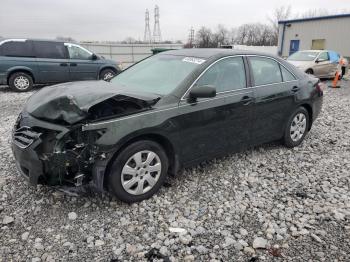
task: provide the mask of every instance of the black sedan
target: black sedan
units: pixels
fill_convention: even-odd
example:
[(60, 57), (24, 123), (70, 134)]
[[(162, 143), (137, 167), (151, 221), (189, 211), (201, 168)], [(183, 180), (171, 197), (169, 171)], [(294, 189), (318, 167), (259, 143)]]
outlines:
[(44, 88), (33, 95), (27, 102), (14, 127), (12, 147), (19, 171), (31, 184), (66, 185), (79, 186), (90, 183), (100, 190), (108, 190), (124, 202), (136, 202), (150, 197), (158, 191), (168, 174), (176, 174), (179, 169), (219, 156), (271, 141), (281, 140), (288, 147), (298, 146), (303, 140), (321, 110), (323, 93), (319, 80), (303, 73), (280, 58), (261, 53), (216, 49), (186, 49), (166, 52), (147, 58), (124, 71), (109, 82), (91, 81), (68, 83)]

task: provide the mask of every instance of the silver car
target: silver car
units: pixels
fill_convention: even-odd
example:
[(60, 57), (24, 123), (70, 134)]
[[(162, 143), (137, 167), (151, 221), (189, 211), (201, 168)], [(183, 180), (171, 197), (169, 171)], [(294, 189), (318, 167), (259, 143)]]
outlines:
[(303, 51), (299, 51), (295, 53), (288, 57), (287, 61), (306, 73), (314, 75), (320, 78), (334, 78), (337, 71), (341, 74), (341, 69), (339, 63), (340, 55), (334, 51), (326, 50), (307, 50)]

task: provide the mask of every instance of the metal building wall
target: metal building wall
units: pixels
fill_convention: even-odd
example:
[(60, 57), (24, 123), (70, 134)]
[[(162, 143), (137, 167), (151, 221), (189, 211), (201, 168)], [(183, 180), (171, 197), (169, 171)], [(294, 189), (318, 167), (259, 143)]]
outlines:
[(116, 61), (122, 63), (123, 67), (125, 68), (151, 55), (152, 55), (152, 48), (161, 48), (178, 49), (183, 48), (183, 44), (156, 44), (152, 45), (144, 44), (113, 44), (91, 43), (79, 43), (84, 47), (96, 53), (105, 57)]
[[(289, 55), (290, 43), (291, 40), (300, 40), (299, 50), (304, 50), (311, 49), (312, 44), (312, 40), (317, 39), (325, 39), (325, 49), (333, 50), (338, 52), (342, 55), (346, 57), (350, 57), (350, 39), (348, 31), (350, 27), (350, 17), (338, 17), (340, 18), (325, 19), (297, 22), (287, 22), (285, 27), (282, 55), (283, 57), (287, 57)], [(280, 51), (282, 41), (283, 29), (284, 24), (279, 24), (279, 37), (278, 46)], [(291, 26), (286, 26), (289, 24)]]

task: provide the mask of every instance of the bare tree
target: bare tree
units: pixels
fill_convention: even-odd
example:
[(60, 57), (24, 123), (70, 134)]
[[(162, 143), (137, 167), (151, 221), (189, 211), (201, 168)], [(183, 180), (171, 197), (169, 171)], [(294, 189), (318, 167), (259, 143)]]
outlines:
[(210, 29), (203, 26), (197, 31), (196, 38), (197, 47), (202, 48), (216, 47), (217, 46), (213, 46), (213, 41), (212, 43), (213, 35), (213, 34), (211, 30)]
[(237, 43), (238, 33), (238, 28), (231, 28), (229, 32), (229, 37), (228, 35), (229, 40), (228, 40), (231, 44), (235, 44)]
[(292, 11), (291, 6), (281, 6), (277, 8), (276, 8), (271, 16), (268, 17), (269, 22), (270, 20), (271, 25), (273, 28), (274, 36), (273, 45), (277, 45), (278, 39), (278, 33), (279, 27), (278, 22), (284, 20), (288, 19), (291, 17)]
[(229, 43), (229, 32), (223, 25), (219, 24), (214, 34), (213, 35), (212, 44), (216, 46), (224, 45)]
[(236, 43), (237, 41), (237, 43), (242, 45), (246, 43), (246, 39), (249, 32), (249, 24), (244, 24), (240, 26), (237, 31), (238, 31), (237, 36)]
[(257, 23), (254, 23), (250, 24), (244, 24), (237, 29), (237, 34), (236, 38), (234, 42), (235, 43), (243, 45), (267, 46), (274, 45), (274, 29), (270, 26), (265, 24)]

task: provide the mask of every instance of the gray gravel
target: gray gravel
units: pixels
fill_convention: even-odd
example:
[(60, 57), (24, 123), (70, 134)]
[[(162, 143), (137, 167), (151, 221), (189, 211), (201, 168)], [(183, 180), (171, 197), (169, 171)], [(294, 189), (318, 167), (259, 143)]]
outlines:
[(350, 261), (350, 174), (350, 85), (344, 81), (342, 89), (328, 89), (325, 95), (323, 112), (302, 145), (294, 149), (287, 149), (278, 144), (265, 145), (242, 153), (211, 161), (187, 170), (170, 181), (170, 187), (164, 188), (155, 197), (137, 204), (130, 205), (124, 204), (109, 196), (92, 194), (76, 197), (69, 196), (51, 188), (41, 186), (36, 189), (31, 188), (16, 173), (10, 146), (11, 127), (24, 102), (30, 94), (15, 94), (4, 88), (0, 88), (0, 112), (1, 116), (0, 137), (1, 170), (0, 181), (0, 261), (116, 261), (133, 260), (182, 261)]

